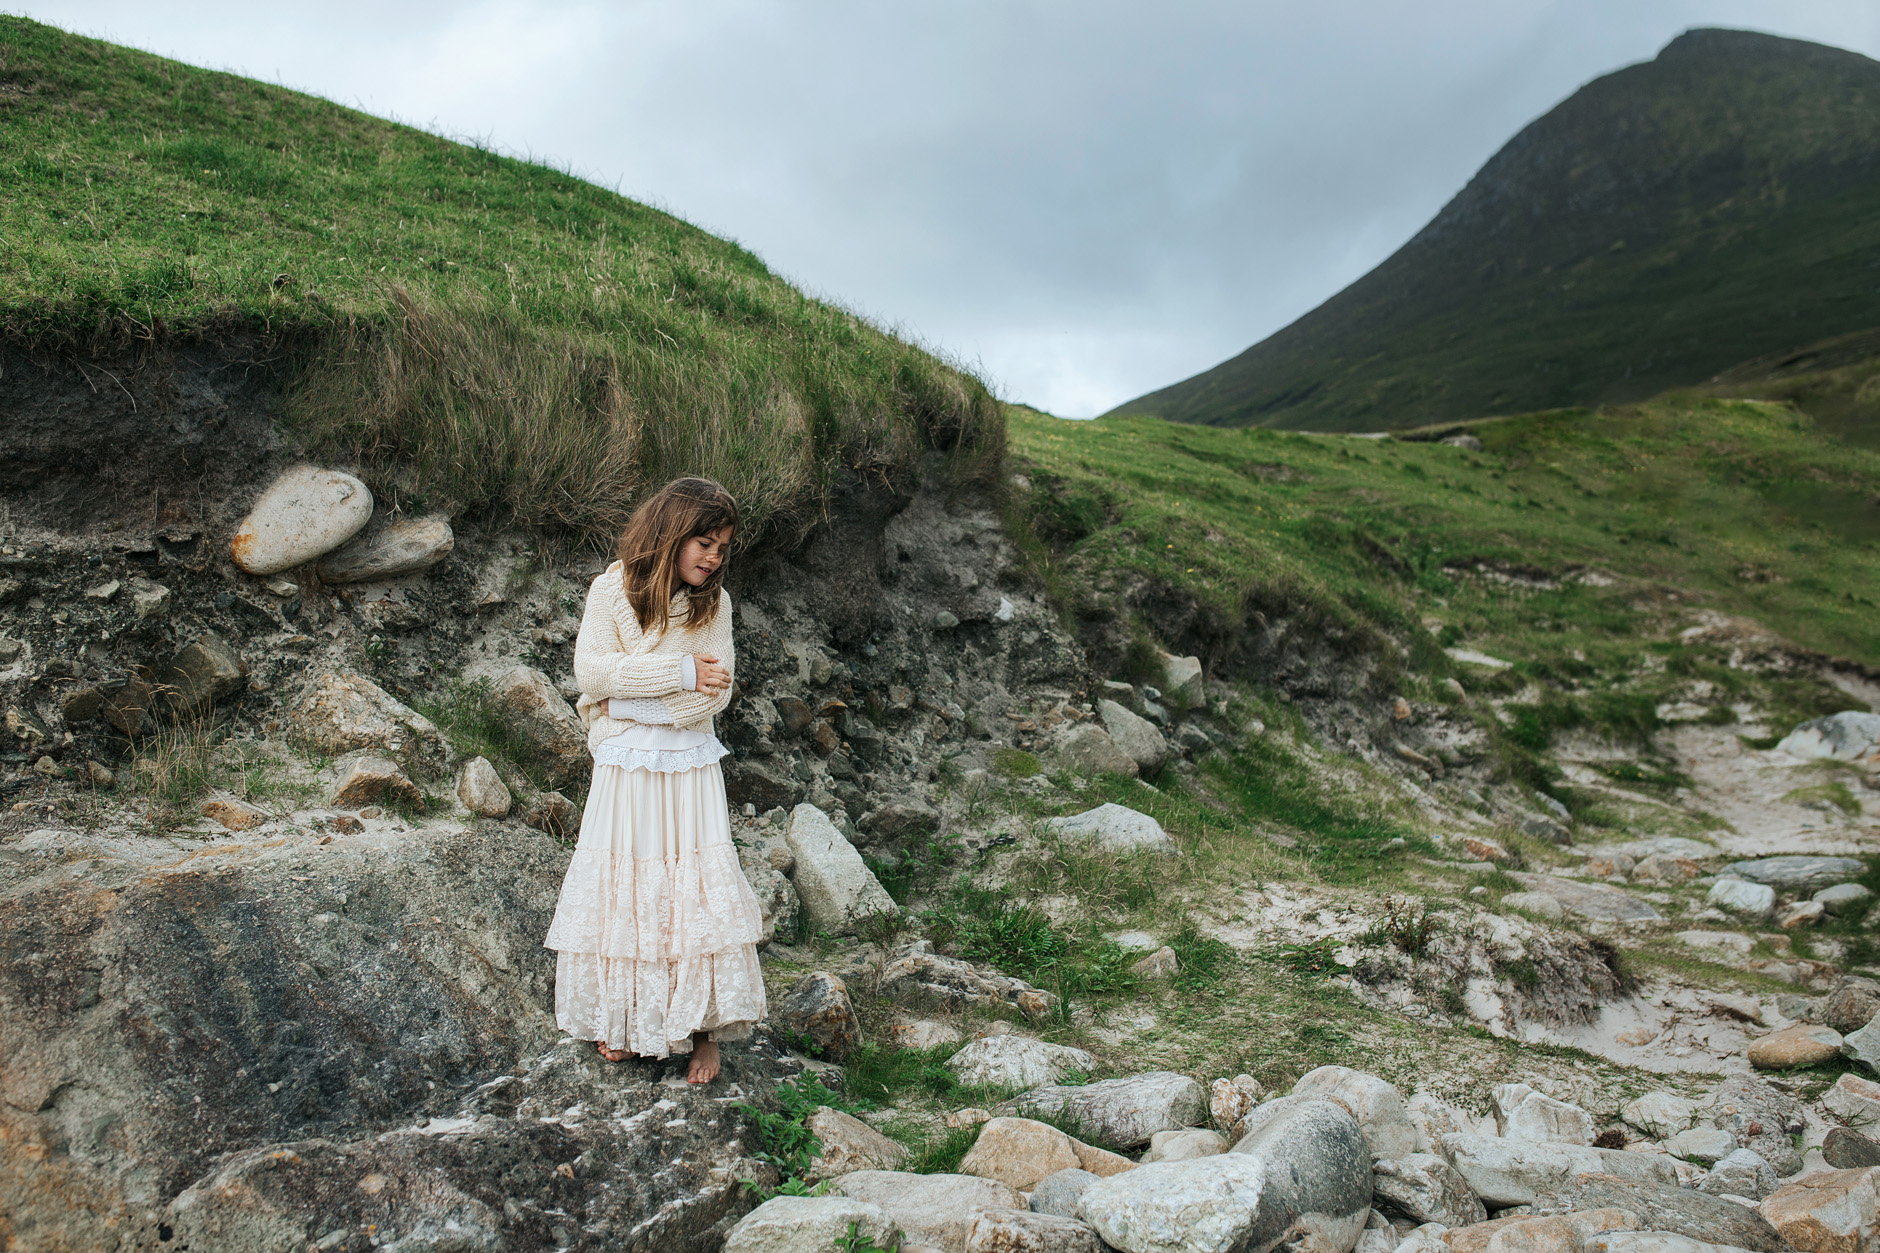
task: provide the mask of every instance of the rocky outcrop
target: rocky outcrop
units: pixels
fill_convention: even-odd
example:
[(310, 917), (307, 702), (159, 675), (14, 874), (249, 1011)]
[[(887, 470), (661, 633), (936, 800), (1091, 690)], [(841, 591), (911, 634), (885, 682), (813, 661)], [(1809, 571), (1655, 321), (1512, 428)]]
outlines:
[(390, 757), (415, 778), (436, 778), (445, 771), (448, 752), (438, 728), (364, 676), (355, 673), (331, 672), (317, 676), (291, 707), (287, 721), (288, 740), (307, 751), (332, 757), (363, 751)]
[(1125, 1149), (1145, 1147), (1155, 1132), (1197, 1125), (1206, 1118), (1207, 1095), (1198, 1082), (1184, 1075), (1158, 1070), (1131, 1077), (1078, 1086), (1054, 1086), (1039, 1088), (1003, 1105), (1000, 1110), (1038, 1117), (1051, 1117), (1078, 1129), (1081, 1137)]
[(496, 675), (491, 682), (490, 698), (500, 712), (509, 731), (524, 742), (551, 784), (557, 788), (586, 783), (592, 767), (585, 726), (545, 673), (527, 666), (514, 666)]

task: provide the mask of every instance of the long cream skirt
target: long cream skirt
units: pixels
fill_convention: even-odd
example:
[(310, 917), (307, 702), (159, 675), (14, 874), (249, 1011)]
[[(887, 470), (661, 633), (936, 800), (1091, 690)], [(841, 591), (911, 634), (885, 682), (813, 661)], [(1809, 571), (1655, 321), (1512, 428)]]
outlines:
[(691, 1052), (693, 1032), (707, 1031), (716, 1039), (741, 1039), (766, 1013), (765, 989), (755, 948), (762, 917), (731, 840), (722, 772), (716, 762), (671, 773), (596, 764), (577, 845), (545, 944), (558, 952), (556, 991), (557, 1025), (571, 1035), (652, 1058)]

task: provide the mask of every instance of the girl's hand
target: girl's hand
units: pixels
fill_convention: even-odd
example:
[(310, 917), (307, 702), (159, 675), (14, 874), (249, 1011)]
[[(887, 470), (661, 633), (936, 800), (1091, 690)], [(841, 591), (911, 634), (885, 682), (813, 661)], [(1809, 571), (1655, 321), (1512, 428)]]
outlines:
[(699, 692), (716, 695), (726, 690), (730, 682), (730, 671), (714, 656), (699, 654), (694, 656), (697, 686)]

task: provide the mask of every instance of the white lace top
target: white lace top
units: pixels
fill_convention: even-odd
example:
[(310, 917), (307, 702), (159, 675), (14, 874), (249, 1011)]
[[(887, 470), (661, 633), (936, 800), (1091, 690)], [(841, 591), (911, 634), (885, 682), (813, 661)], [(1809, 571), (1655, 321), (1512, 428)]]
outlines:
[[(609, 718), (633, 720), (635, 726), (602, 742), (594, 752), (596, 765), (616, 765), (629, 770), (642, 769), (660, 773), (675, 773), (716, 763), (729, 752), (712, 734), (674, 727), (672, 714), (660, 699), (612, 699), (607, 702)], [(697, 684), (690, 654), (684, 657), (684, 670), (692, 688)]]

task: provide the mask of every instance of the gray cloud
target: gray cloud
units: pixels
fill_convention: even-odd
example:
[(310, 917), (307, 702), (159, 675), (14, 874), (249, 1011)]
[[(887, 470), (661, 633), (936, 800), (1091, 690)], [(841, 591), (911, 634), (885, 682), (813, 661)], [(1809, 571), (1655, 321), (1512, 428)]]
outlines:
[(1745, 26), (1880, 54), (1880, 11), (1868, 0), (1431, 0), (1137, 4), (938, 0), (797, 3), (485, 3), (159, 4), (88, 0), (23, 4), (27, 15), (199, 64), (255, 75), (437, 130), (547, 159), (739, 240), (800, 284), (982, 366), (1003, 395), (1082, 416), (1214, 364), (1288, 322), (1370, 268), (1416, 231), (1504, 140), (1588, 79), (1651, 55), (1688, 25)]

